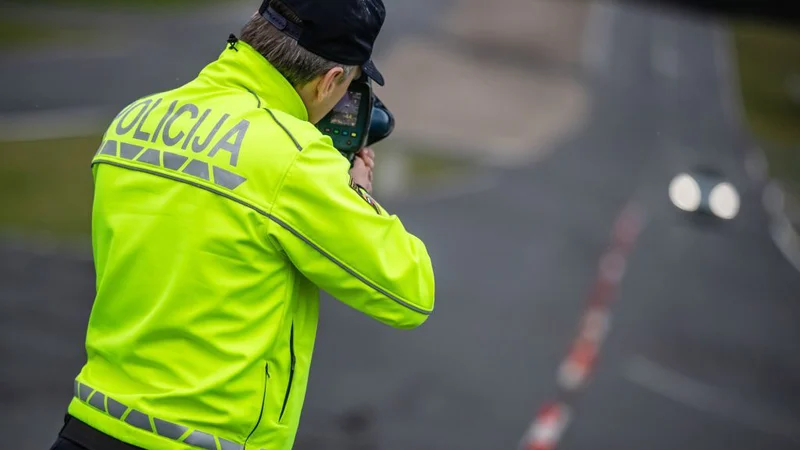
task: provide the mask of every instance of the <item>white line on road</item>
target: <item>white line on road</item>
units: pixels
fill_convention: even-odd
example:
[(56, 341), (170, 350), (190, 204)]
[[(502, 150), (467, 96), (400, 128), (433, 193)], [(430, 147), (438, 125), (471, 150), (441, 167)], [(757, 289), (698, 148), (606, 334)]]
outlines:
[(586, 69), (593, 72), (601, 73), (606, 72), (610, 64), (613, 40), (613, 28), (616, 12), (616, 7), (612, 2), (596, 0), (592, 4), (589, 11), (588, 21), (584, 35), (582, 58)]
[(800, 237), (789, 220), (784, 217), (773, 217), (770, 227), (770, 233), (775, 244), (787, 260), (796, 270), (800, 271)]
[(778, 413), (747, 401), (737, 399), (733, 395), (680, 374), (642, 357), (638, 357), (631, 361), (625, 372), (626, 379), (673, 401), (686, 405), (703, 412), (717, 416), (761, 432), (789, 439), (800, 444), (800, 418), (792, 417), (785, 413)]

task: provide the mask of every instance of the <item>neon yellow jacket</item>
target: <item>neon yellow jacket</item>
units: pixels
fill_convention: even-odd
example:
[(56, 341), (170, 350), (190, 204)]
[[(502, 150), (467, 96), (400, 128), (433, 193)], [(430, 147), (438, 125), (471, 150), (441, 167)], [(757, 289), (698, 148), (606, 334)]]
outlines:
[(417, 327), (433, 312), (435, 275), (425, 245), (351, 180), (348, 162), (310, 122), (298, 93), (263, 57), (241, 41), (203, 69), (197, 78), (179, 88), (140, 99), (119, 113), (109, 127), (92, 163), (95, 186), (92, 222), (97, 293), (86, 336), (87, 361), (77, 378), (68, 413), (105, 433), (137, 446), (153, 449), (290, 449), (294, 441), (304, 400), (318, 319), (319, 289), (390, 327), (406, 329)]

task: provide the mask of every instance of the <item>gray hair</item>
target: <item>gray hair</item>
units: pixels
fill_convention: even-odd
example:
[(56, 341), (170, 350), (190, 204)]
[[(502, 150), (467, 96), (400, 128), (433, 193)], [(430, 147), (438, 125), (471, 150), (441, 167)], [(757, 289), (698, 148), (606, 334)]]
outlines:
[[(248, 44), (261, 54), (295, 87), (303, 86), (317, 77), (323, 75), (333, 68), (340, 67), (344, 69), (344, 73), (340, 81), (344, 81), (358, 66), (348, 66), (330, 61), (303, 48), (293, 39), (274, 27), (266, 19), (256, 12), (242, 29), (240, 39)], [(279, 1), (274, 1), (270, 4), (276, 11), (282, 14), (289, 20), (299, 25), (300, 19)]]

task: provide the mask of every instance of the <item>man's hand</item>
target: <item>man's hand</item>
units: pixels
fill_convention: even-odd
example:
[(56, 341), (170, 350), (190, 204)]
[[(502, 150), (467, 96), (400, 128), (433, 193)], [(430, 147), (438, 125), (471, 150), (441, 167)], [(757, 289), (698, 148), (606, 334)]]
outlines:
[(372, 194), (372, 184), (374, 164), (374, 151), (368, 148), (364, 148), (357, 153), (354, 159), (353, 167), (350, 170), (350, 174), (354, 181), (356, 183)]

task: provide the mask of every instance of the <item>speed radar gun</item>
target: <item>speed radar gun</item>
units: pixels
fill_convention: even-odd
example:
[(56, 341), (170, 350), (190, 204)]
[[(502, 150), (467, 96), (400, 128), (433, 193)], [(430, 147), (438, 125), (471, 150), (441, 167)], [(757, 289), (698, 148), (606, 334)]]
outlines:
[(334, 146), (352, 165), (356, 154), (363, 148), (385, 139), (391, 134), (394, 128), (394, 116), (374, 93), (369, 78), (363, 75), (350, 84), (346, 93), (340, 102), (317, 125), (319, 130), (332, 138)]

